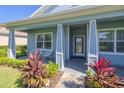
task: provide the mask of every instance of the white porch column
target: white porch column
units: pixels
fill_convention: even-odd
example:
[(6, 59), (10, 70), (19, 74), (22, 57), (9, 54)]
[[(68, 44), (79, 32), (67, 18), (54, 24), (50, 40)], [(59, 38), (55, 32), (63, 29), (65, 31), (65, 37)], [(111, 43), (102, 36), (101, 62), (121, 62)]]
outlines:
[(92, 63), (98, 61), (98, 43), (96, 42), (98, 42), (97, 38), (98, 40), (97, 35), (98, 37), (97, 32), (97, 27), (96, 20), (90, 20), (89, 25), (88, 39), (88, 63)]
[(63, 43), (64, 39), (64, 29), (62, 24), (58, 24), (57, 27), (57, 33), (56, 46), (56, 62), (62, 70), (63, 68), (64, 70), (64, 41)]
[(8, 40), (9, 38), (8, 43), (8, 57), (10, 58), (14, 58), (15, 60), (16, 56), (16, 52), (15, 39), (15, 34), (13, 29), (9, 29), (9, 36)]

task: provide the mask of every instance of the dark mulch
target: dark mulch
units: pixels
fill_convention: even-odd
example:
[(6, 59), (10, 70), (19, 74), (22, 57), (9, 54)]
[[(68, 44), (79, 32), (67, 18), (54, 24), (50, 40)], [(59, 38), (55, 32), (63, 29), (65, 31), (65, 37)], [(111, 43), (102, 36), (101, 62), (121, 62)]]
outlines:
[(63, 74), (62, 70), (61, 72), (60, 70), (57, 74), (50, 78), (50, 88), (54, 88), (59, 81), (61, 77)]

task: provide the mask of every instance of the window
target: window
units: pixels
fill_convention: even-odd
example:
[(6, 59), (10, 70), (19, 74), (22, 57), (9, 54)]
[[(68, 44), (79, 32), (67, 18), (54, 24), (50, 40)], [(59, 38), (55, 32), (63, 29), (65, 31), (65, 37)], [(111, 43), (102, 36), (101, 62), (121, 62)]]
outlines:
[(107, 30), (101, 31), (103, 30), (99, 31), (99, 51), (102, 52), (107, 52), (120, 53), (124, 53), (124, 29), (122, 30), (116, 29), (112, 29), (114, 30)]
[(116, 34), (117, 32), (117, 52), (123, 53), (122, 52), (124, 53), (124, 30), (117, 30)]
[(52, 49), (52, 37), (53, 37), (52, 33), (40, 33), (42, 34), (37, 34), (37, 48), (40, 49)]
[(114, 44), (114, 31), (100, 31), (99, 34), (99, 47), (100, 51), (105, 52), (114, 52), (114, 46), (113, 48)]

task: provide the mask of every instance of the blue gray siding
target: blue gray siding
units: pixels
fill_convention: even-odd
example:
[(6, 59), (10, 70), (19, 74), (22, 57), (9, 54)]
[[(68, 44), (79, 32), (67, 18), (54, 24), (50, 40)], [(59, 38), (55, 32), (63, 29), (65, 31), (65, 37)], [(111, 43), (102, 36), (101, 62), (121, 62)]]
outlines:
[(64, 58), (67, 59), (68, 55), (68, 27), (66, 25), (64, 28)]
[(35, 51), (35, 34), (31, 32), (28, 32), (28, 43), (27, 47), (28, 53), (33, 51), (34, 49)]
[(36, 48), (36, 39), (35, 41), (36, 37), (36, 34), (39, 33), (45, 33), (52, 32), (53, 34), (53, 54), (55, 57), (56, 45), (56, 28), (45, 28), (47, 29), (33, 30), (29, 31), (28, 34), (28, 52), (34, 51)]
[(113, 63), (112, 64), (112, 65), (117, 66), (124, 66), (124, 55), (120, 55), (112, 54), (99, 54), (99, 58), (104, 57)]
[[(99, 58), (104, 57), (108, 59), (108, 60), (112, 62), (112, 65), (120, 66), (124, 66), (124, 55), (120, 54), (114, 54), (110, 53), (112, 54), (104, 53), (99, 53)], [(124, 27), (124, 20), (119, 20), (121, 21), (113, 21), (98, 23), (100, 22), (96, 23), (99, 25), (97, 25), (98, 29), (112, 28), (115, 28)]]

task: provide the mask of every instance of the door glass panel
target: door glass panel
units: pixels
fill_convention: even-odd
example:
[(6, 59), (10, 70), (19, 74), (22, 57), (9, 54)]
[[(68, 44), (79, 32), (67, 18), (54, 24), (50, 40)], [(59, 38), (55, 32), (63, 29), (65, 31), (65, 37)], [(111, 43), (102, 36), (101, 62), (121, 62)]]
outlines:
[(75, 53), (78, 54), (83, 54), (83, 38), (81, 37), (76, 37), (75, 40)]

